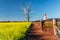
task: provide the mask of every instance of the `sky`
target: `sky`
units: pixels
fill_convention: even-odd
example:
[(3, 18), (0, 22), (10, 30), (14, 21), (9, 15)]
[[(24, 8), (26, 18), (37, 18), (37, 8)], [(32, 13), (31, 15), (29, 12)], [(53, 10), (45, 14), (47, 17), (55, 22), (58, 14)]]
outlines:
[(30, 21), (33, 21), (43, 19), (43, 16), (45, 12), (47, 15), (47, 19), (52, 18), (60, 18), (60, 0), (0, 0), (0, 21), (9, 21), (7, 20), (12, 21), (26, 21), (24, 12), (22, 11), (22, 7), (25, 7), (27, 10), (27, 6), (26, 3), (30, 4), (30, 8), (31, 10), (29, 14), (30, 18)]

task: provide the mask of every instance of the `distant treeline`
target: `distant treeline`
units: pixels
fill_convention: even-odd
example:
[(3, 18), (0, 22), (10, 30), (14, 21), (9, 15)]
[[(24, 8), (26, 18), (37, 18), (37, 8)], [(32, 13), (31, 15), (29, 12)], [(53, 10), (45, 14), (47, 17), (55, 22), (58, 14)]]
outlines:
[[(9, 21), (0, 21), (1, 22), (28, 22), (26, 21), (13, 21), (7, 20)], [(45, 21), (51, 22), (53, 18), (48, 18), (50, 19), (48, 19)], [(53, 19), (56, 19), (56, 21), (60, 22), (60, 18), (55, 18)], [(40, 22), (40, 20), (36, 20), (34, 21), (28, 21), (31, 22)], [(42, 21), (44, 21), (43, 19)]]
[[(26, 22), (28, 21), (0, 21), (1, 22)], [(28, 22), (33, 22), (34, 21), (30, 21)]]

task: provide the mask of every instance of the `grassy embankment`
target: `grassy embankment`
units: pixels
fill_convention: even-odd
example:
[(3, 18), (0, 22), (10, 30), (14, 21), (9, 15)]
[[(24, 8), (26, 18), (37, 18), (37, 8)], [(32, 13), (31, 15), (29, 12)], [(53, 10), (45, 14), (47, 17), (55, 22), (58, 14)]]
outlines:
[[(46, 27), (53, 27), (53, 22), (45, 22)], [(60, 29), (60, 22), (57, 22), (57, 25)]]
[(22, 37), (22, 40), (25, 40), (23, 39), (25, 36), (25, 34), (31, 23), (32, 22), (4, 22), (0, 23), (0, 40), (21, 40)]

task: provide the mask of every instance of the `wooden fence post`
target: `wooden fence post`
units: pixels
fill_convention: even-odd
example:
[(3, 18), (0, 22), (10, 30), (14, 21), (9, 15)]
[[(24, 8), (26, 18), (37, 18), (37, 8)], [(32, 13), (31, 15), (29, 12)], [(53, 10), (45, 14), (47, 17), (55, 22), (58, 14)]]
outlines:
[(57, 23), (55, 19), (53, 19), (53, 25), (54, 35), (56, 35), (57, 34), (56, 29)]

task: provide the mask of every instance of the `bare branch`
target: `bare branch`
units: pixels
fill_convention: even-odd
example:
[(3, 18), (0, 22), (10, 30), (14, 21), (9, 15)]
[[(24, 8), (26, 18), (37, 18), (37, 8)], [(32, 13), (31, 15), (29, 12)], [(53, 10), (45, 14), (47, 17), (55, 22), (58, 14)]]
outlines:
[(28, 14), (30, 11), (30, 6), (28, 6)]
[(25, 8), (22, 8), (23, 11), (26, 15), (27, 12)]
[(30, 16), (29, 18), (30, 6), (31, 5), (27, 4), (27, 11), (26, 8), (22, 7), (22, 10), (24, 13), (27, 21), (29, 22)]
[(30, 10), (30, 3), (27, 3), (27, 8), (29, 10), (27, 10), (29, 14)]

